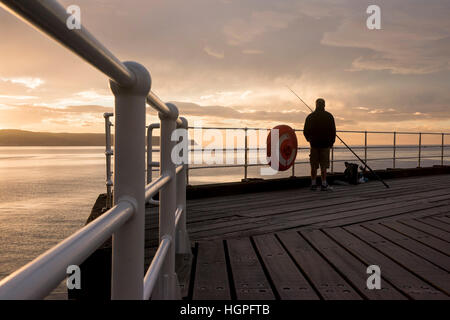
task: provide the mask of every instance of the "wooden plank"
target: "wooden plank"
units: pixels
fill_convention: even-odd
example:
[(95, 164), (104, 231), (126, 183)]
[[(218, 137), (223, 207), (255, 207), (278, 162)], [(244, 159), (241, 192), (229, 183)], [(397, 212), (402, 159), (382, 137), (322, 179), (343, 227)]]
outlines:
[(241, 239), (235, 239), (227, 241), (228, 251), (236, 295), (238, 300), (271, 300), (276, 299), (274, 295), (260, 263), (249, 238), (243, 238)]
[[(261, 207), (273, 207), (279, 206), (280, 203), (293, 202), (304, 202), (304, 200), (319, 199), (331, 199), (342, 198), (346, 195), (350, 195), (360, 197), (365, 197), (371, 199), (375, 197), (382, 198), (391, 197), (389, 198), (397, 197), (401, 195), (409, 195), (412, 193), (421, 191), (428, 192), (436, 191), (436, 188), (430, 191), (428, 186), (421, 186), (419, 187), (415, 185), (408, 188), (392, 188), (388, 191), (382, 190), (376, 188), (368, 192), (361, 188), (365, 185), (359, 185), (356, 190), (350, 191), (351, 187), (341, 187), (339, 190), (332, 193), (313, 192), (303, 189), (298, 189), (297, 193), (292, 194), (292, 191), (286, 191), (286, 194), (278, 192), (268, 193), (261, 195), (257, 193), (249, 194), (244, 198), (237, 196), (229, 197), (227, 201), (221, 202), (214, 201), (214, 204), (209, 203), (208, 200), (204, 200), (203, 205), (207, 207), (209, 212), (214, 212), (218, 210), (235, 211), (240, 209), (244, 203), (247, 210), (253, 209), (257, 209)], [(437, 189), (438, 190), (450, 190), (450, 187)]]
[[(424, 218), (418, 220), (420, 221), (427, 224), (432, 226), (433, 227), (445, 231), (443, 232), (447, 232), (450, 237), (450, 225), (447, 224), (440, 221), (435, 220), (431, 218)], [(450, 209), (447, 205), (447, 213)]]
[[(213, 206), (222, 204), (226, 203), (235, 199), (244, 200), (249, 198), (259, 197), (261, 200), (269, 194), (289, 195), (288, 196), (298, 192), (299, 189), (287, 189), (289, 190), (279, 190), (267, 191), (251, 193), (247, 193), (231, 195), (210, 197), (206, 198), (188, 200), (188, 204), (191, 208), (195, 208), (198, 206), (202, 207), (206, 204)], [(305, 188), (300, 188), (301, 190)]]
[[(255, 221), (244, 219), (235, 219), (230, 223), (222, 224), (223, 228), (214, 228), (214, 225), (204, 225), (204, 231), (196, 232), (196, 230), (190, 230), (195, 239), (215, 239), (225, 237), (229, 238), (234, 237), (241, 237), (275, 232), (287, 229), (302, 228), (316, 224), (318, 226), (333, 226), (355, 222), (363, 222), (368, 220), (384, 218), (389, 213), (389, 218), (396, 217), (396, 214), (392, 215), (389, 212), (390, 205), (384, 205), (383, 202), (375, 202), (375, 206), (365, 207), (367, 204), (362, 204), (363, 208), (355, 210), (346, 209), (346, 206), (341, 206), (325, 209), (321, 208), (303, 211), (296, 211), (278, 214), (268, 219), (261, 218)], [(422, 207), (418, 207), (412, 203), (409, 208), (416, 210), (421, 208), (423, 212), (415, 213), (421, 215), (430, 205), (418, 201)], [(397, 215), (407, 215), (410, 213), (402, 202), (394, 205), (398, 207), (403, 211)], [(357, 203), (353, 205), (346, 205), (356, 209), (359, 205)], [(444, 206), (440, 210), (445, 211)], [(345, 220), (346, 217), (351, 217)], [(376, 215), (371, 214), (372, 212)]]
[(447, 295), (427, 283), (395, 262), (366, 243), (355, 237), (355, 236), (341, 228), (335, 228), (331, 229), (325, 229), (324, 232), (362, 261), (367, 265), (377, 265), (381, 267), (381, 276), (388, 281), (399, 290), (408, 296), (413, 299), (426, 300), (449, 299)]
[[(266, 217), (264, 214), (263, 209), (259, 211), (254, 214), (249, 214), (241, 212), (240, 215), (243, 217), (237, 218), (232, 219), (234, 220), (240, 219), (243, 221), (252, 221), (251, 218), (258, 219), (268, 219), (274, 217), (278, 219), (284, 215), (298, 215), (299, 212), (301, 212), (303, 217), (309, 212), (320, 212), (321, 207), (328, 208), (332, 205), (336, 205), (336, 200), (335, 202), (323, 201), (320, 205), (314, 204), (301, 205), (297, 206), (293, 203), (280, 207), (280, 206), (275, 210), (268, 212)], [(353, 201), (360, 201), (355, 198), (351, 200), (345, 200), (341, 199), (337, 201), (337, 203)], [(189, 224), (189, 228), (193, 228), (193, 231), (197, 231), (194, 225)], [(211, 231), (211, 224), (206, 224), (208, 225), (207, 229)], [(308, 207), (311, 210), (300, 211)], [(198, 225), (206, 225), (204, 222)]]
[[(369, 182), (369, 183), (356, 186), (344, 186), (346, 187), (336, 186), (334, 194), (335, 193), (352, 191), (350, 192), (358, 192), (367, 190), (371, 190), (378, 194), (382, 193), (385, 194), (390, 194), (395, 190), (401, 190), (413, 188), (412, 190), (429, 190), (429, 186), (436, 185), (436, 182), (443, 181), (447, 182), (449, 179), (448, 175), (438, 175), (440, 176), (426, 177), (415, 177), (398, 179), (389, 181), (391, 188), (388, 190), (380, 189), (377, 182)], [(188, 202), (188, 206), (193, 209), (198, 205), (201, 207), (210, 204), (211, 207), (228, 203), (235, 200), (256, 199), (266, 199), (267, 195), (273, 195), (279, 199), (285, 195), (297, 197), (303, 194), (311, 196), (311, 193), (305, 188), (279, 191), (254, 193), (211, 198), (190, 200)], [(444, 182), (442, 185), (447, 186)], [(315, 193), (320, 195), (322, 193)]]
[(278, 203), (278, 205), (273, 207), (266, 207), (262, 206), (258, 208), (250, 209), (247, 207), (245, 207), (238, 212), (239, 215), (249, 217), (259, 217), (263, 216), (270, 217), (276, 217), (281, 214), (288, 213), (293, 213), (311, 211), (315, 211), (324, 210), (331, 207), (336, 207), (342, 205), (347, 205), (353, 203), (362, 201), (362, 199), (358, 197), (354, 196), (355, 197), (342, 197), (336, 198), (318, 199), (314, 199), (310, 198), (306, 200), (300, 202), (296, 201), (292, 201), (283, 203)]
[(193, 300), (230, 300), (231, 296), (224, 251), (223, 241), (198, 242), (198, 247), (196, 269), (193, 293)]
[(369, 219), (366, 221), (374, 222), (395, 221), (399, 221), (403, 219), (415, 219), (419, 218), (428, 217), (441, 214), (446, 211), (446, 206), (439, 204), (440, 205), (436, 207), (432, 207), (414, 211), (392, 216), (373, 219)]
[(368, 266), (356, 258), (320, 230), (307, 230), (300, 232), (330, 263), (352, 283), (354, 287), (368, 299), (383, 300), (405, 300), (406, 296), (401, 293), (386, 281), (382, 281), (381, 286), (381, 290), (369, 290), (366, 283), (367, 279), (367, 275), (366, 271)]
[(405, 220), (399, 221), (402, 223), (423, 232), (427, 233), (431, 235), (447, 242), (450, 242), (450, 234), (440, 229), (433, 227), (428, 224), (423, 223), (422, 221), (406, 219), (408, 220)]
[(450, 243), (446, 242), (427, 233), (418, 230), (396, 221), (387, 221), (382, 223), (383, 225), (403, 234), (432, 248), (445, 254), (449, 256), (450, 254)]
[(235, 218), (222, 221), (212, 222), (209, 223), (191, 224), (188, 225), (188, 229), (190, 233), (195, 233), (204, 231), (216, 234), (218, 233), (217, 231), (238, 225), (247, 224), (262, 224), (268, 219), (264, 217), (256, 217), (254, 218)]
[(281, 299), (292, 300), (315, 300), (319, 298), (312, 287), (307, 281), (278, 241), (274, 235), (263, 235), (254, 238), (255, 244), (273, 283)]
[[(322, 193), (312, 193), (306, 188), (297, 188), (299, 189), (279, 190), (233, 195), (221, 196), (199, 199), (188, 200), (188, 203), (193, 209), (197, 206), (203, 207), (206, 204), (212, 207), (228, 203), (234, 200), (245, 200), (249, 198), (253, 199), (255, 198), (266, 199), (267, 195), (273, 195), (279, 198), (286, 196), (293, 196), (291, 197), (306, 195), (316, 195), (318, 196)], [(379, 190), (377, 183), (370, 182), (356, 186), (351, 185), (345, 186), (335, 185), (335, 192), (348, 191), (349, 189), (368, 190), (372, 190), (374, 189)], [(402, 179), (402, 183), (395, 183), (391, 184), (391, 190), (402, 189), (411, 186), (411, 182), (415, 187), (418, 183), (421, 187), (425, 182), (416, 182), (418, 181), (408, 182), (408, 179)]]
[[(434, 219), (447, 224), (450, 224), (450, 217), (444, 216), (434, 216), (433, 219)], [(450, 226), (449, 227), (450, 229)]]
[(354, 203), (364, 204), (373, 202), (378, 199), (380, 201), (385, 201), (385, 204), (393, 203), (397, 203), (410, 200), (435, 202), (439, 201), (443, 204), (450, 200), (450, 189), (439, 190), (431, 190), (420, 193), (420, 197), (417, 196), (417, 190), (412, 190), (406, 194), (387, 197), (378, 197), (374, 195), (367, 200), (359, 194), (343, 194), (337, 197), (334, 193), (327, 193), (332, 194), (323, 198), (317, 198), (310, 196), (306, 198), (297, 197), (285, 199), (278, 199), (273, 195), (267, 195), (266, 198), (271, 197), (273, 200), (270, 205), (256, 199), (250, 199), (245, 202), (234, 201), (236, 204), (234, 208), (229, 208), (229, 206), (223, 206), (215, 210), (199, 211), (190, 212), (187, 222), (206, 221), (210, 219), (230, 217), (248, 216), (249, 217), (274, 216), (291, 211), (298, 211), (317, 210), (320, 208), (325, 209), (331, 206), (335, 207), (348, 205)]
[(387, 239), (397, 245), (423, 258), (437, 266), (449, 272), (450, 270), (450, 257), (425, 245), (402, 234), (394, 231), (380, 224), (376, 223), (369, 224), (365, 224), (362, 226), (368, 229)]
[[(306, 199), (308, 203), (314, 203), (313, 209), (317, 209), (317, 202), (324, 208), (331, 206), (335, 207), (339, 205), (351, 202), (358, 203), (366, 203), (367, 201), (358, 200), (361, 196), (358, 192), (358, 197), (345, 197), (344, 194), (338, 196), (334, 193), (329, 193), (323, 198), (316, 198), (308, 193), (304, 199), (301, 195), (289, 198), (279, 198), (279, 193), (266, 194), (265, 199), (270, 199), (270, 206), (258, 199), (257, 194), (253, 194), (254, 198), (247, 198), (246, 202), (238, 201), (231, 199), (226, 203), (232, 203), (232, 207), (225, 204), (213, 211), (209, 207), (204, 210), (197, 210), (188, 214), (188, 223), (196, 221), (201, 223), (205, 222), (207, 223), (209, 219), (233, 217), (244, 215), (258, 217), (264, 215), (269, 215), (274, 216), (294, 210), (309, 210), (303, 206)], [(408, 192), (402, 196), (394, 195), (390, 193), (389, 199), (380, 198), (388, 203), (392, 203), (399, 202), (404, 197), (414, 199), (418, 197), (412, 197), (411, 192)], [(450, 197), (450, 190), (442, 190), (429, 190), (421, 194), (422, 199), (428, 198), (433, 195), (446, 193)], [(371, 199), (372, 201), (374, 196), (372, 194)], [(285, 205), (280, 205), (280, 203), (285, 203)], [(242, 211), (243, 206), (246, 211)], [(409, 190), (413, 192), (418, 190)], [(330, 204), (329, 201), (335, 201)], [(318, 201), (313, 201), (315, 199)]]
[[(353, 217), (357, 217), (356, 222), (362, 222), (375, 219), (382, 218), (392, 210), (386, 210), (397, 207), (401, 210), (408, 208), (404, 203), (394, 200), (384, 202), (379, 200), (372, 202), (354, 199), (353, 203), (346, 203), (345, 205), (329, 202), (321, 203), (326, 207), (322, 208), (317, 208), (317, 204), (309, 204), (312, 209), (302, 211), (302, 206), (297, 207), (293, 204), (282, 207), (270, 214), (270, 220), (264, 220), (264, 217), (255, 217), (254, 222), (259, 224), (252, 224), (252, 220), (248, 220), (245, 218), (235, 218), (227, 220), (218, 220), (216, 224), (209, 222), (203, 222), (194, 227), (189, 226), (191, 233), (202, 232), (196, 235), (198, 239), (205, 238), (216, 238), (223, 234), (234, 232), (238, 232), (236, 236), (252, 235), (252, 232), (238, 233), (240, 231), (253, 229), (262, 225), (263, 230), (255, 230), (255, 234), (260, 234), (262, 231), (267, 232), (272, 232), (284, 229), (291, 229), (297, 227), (309, 225), (320, 222), (324, 222), (323, 226), (335, 226), (353, 222)], [(410, 200), (408, 203), (410, 208), (419, 209), (424, 209), (430, 207), (437, 206), (440, 204), (427, 204), (421, 199), (414, 202)], [(416, 195), (409, 195), (409, 199), (417, 199)], [(368, 218), (357, 216), (361, 214), (368, 215)], [(403, 211), (398, 214), (406, 214), (410, 211)], [(294, 208), (287, 212), (285, 208)], [(417, 207), (415, 203), (419, 203), (421, 207)], [(372, 212), (382, 214), (371, 215)], [(367, 206), (373, 202), (374, 206)], [(343, 215), (340, 211), (347, 211)], [(430, 195), (436, 196), (436, 192)], [(344, 217), (352, 217), (345, 220)], [(337, 224), (331, 221), (338, 221)], [(246, 226), (249, 222), (250, 227)], [(355, 210), (347, 209), (351, 208)], [(279, 210), (285, 210), (280, 212)]]
[(208, 206), (209, 212), (220, 212), (224, 210), (238, 213), (244, 206), (247, 213), (262, 208), (269, 210), (277, 209), (281, 205), (293, 203), (299, 205), (312, 202), (319, 204), (325, 201), (335, 200), (336, 201), (348, 198), (373, 199), (379, 199), (388, 198), (392, 199), (404, 196), (411, 197), (411, 194), (419, 192), (430, 193), (450, 194), (450, 187), (430, 190), (428, 189), (420, 191), (417, 187), (413, 187), (406, 190), (399, 190), (395, 191), (390, 189), (389, 193), (386, 191), (376, 190), (366, 193), (360, 190), (351, 191), (347, 189), (342, 192), (325, 193), (323, 192), (314, 192), (302, 193), (300, 192), (296, 195), (287, 197), (276, 194), (268, 194), (262, 199), (258, 199), (256, 195), (252, 198), (248, 198), (244, 201), (236, 199), (231, 199), (228, 202), (214, 208)]
[[(244, 218), (231, 220), (226, 222), (221, 222), (217, 226), (223, 226), (223, 229), (215, 228), (216, 225), (206, 224), (202, 224), (198, 227), (192, 227), (192, 225), (188, 224), (188, 228), (191, 234), (199, 232), (196, 236), (199, 238), (209, 238), (210, 234), (214, 238), (219, 238), (223, 234), (245, 230), (254, 229), (260, 226), (267, 227), (268, 224), (264, 217), (258, 217), (255, 215), (254, 220)], [(288, 214), (291, 216), (295, 215), (302, 219), (306, 219), (310, 211), (314, 216), (318, 215), (322, 215), (322, 210), (336, 216), (335, 211), (336, 206), (335, 205), (346, 201), (342, 199), (335, 201), (324, 201), (319, 204), (312, 203), (298, 206), (296, 207), (291, 204), (282, 207), (270, 214), (277, 225), (283, 216)], [(279, 230), (285, 228), (292, 228), (302, 223), (283, 222), (282, 228), (274, 228), (273, 230)], [(317, 221), (328, 220), (327, 216), (318, 219), (320, 220)], [(352, 200), (346, 200), (359, 202), (360, 200), (356, 198), (352, 198)], [(271, 230), (266, 228), (264, 232), (270, 232)], [(373, 209), (380, 210), (379, 205)], [(301, 211), (306, 208), (310, 208), (310, 210)], [(287, 212), (287, 208), (291, 208), (291, 210)], [(345, 210), (345, 205), (342, 210)], [(331, 205), (333, 208), (329, 209)], [(249, 214), (243, 214), (247, 216)]]
[(360, 226), (355, 225), (344, 228), (349, 231), (378, 250), (382, 252), (401, 265), (406, 269), (414, 273), (420, 277), (426, 280), (434, 286), (448, 295), (450, 294), (450, 274), (437, 267), (424, 259), (414, 254), (413, 254), (385, 239), (373, 232)]
[(337, 218), (321, 223), (317, 223), (316, 225), (321, 228), (330, 227), (343, 226), (360, 223), (376, 220), (391, 218), (399, 218), (402, 216), (406, 216), (416, 214), (423, 215), (425, 210), (429, 210), (437, 214), (447, 210), (446, 206), (436, 206), (428, 203), (416, 202), (411, 201), (407, 203), (402, 203), (394, 206), (395, 208), (380, 211), (376, 211), (371, 213), (356, 215), (350, 213), (341, 219)]
[[(198, 225), (204, 230), (196, 234), (195, 230), (190, 230), (195, 239), (212, 239), (224, 237), (236, 237), (254, 235), (269, 232), (273, 232), (285, 229), (293, 228), (311, 224), (313, 221), (302, 221), (297, 223), (296, 218), (299, 217), (309, 219), (315, 216), (322, 216), (321, 211), (328, 212), (334, 212), (329, 208), (316, 208), (303, 211), (294, 211), (271, 214), (270, 220), (266, 220), (262, 219), (253, 224), (251, 220), (242, 220), (241, 224), (238, 217), (228, 220), (217, 220), (219, 228), (214, 228), (214, 221), (205, 221)], [(336, 218), (333, 220), (325, 216), (321, 219), (325, 223), (318, 225), (330, 226), (341, 225), (342, 222), (349, 223), (355, 223), (386, 218), (385, 213), (390, 211), (385, 210), (379, 215), (378, 214), (373, 215), (369, 213), (367, 217), (354, 215), (350, 212), (346, 214), (357, 219), (351, 218), (343, 220), (342, 214), (335, 214)], [(435, 212), (432, 210), (428, 212), (424, 211), (429, 205), (421, 203), (421, 207), (422, 211), (415, 211), (414, 216), (420, 216), (424, 214), (435, 214), (442, 211)], [(345, 205), (337, 206), (333, 206), (337, 212), (345, 209)], [(356, 208), (359, 201), (347, 205)], [(397, 214), (409, 216), (409, 211), (405, 211)], [(382, 209), (378, 206), (368, 207), (373, 210)], [(396, 215), (388, 215), (387, 218), (391, 219), (396, 217)], [(396, 205), (403, 209), (404, 204), (400, 203)], [(367, 208), (365, 203), (372, 203), (365, 201), (363, 206)], [(443, 207), (439, 210), (445, 211)], [(338, 223), (331, 222), (336, 220)], [(422, 199), (417, 202), (423, 202)], [(412, 204), (410, 200), (408, 204)], [(387, 209), (389, 207), (386, 203)], [(312, 217), (308, 217), (310, 214)]]
[(327, 263), (297, 232), (291, 232), (283, 232), (278, 234), (281, 241), (294, 259), (323, 298), (327, 300), (360, 300), (361, 296)]
[[(446, 195), (444, 195), (440, 197), (436, 197), (432, 199), (425, 199), (429, 202), (439, 202), (445, 204), (450, 204), (450, 196)], [(420, 194), (422, 194), (421, 192)]]

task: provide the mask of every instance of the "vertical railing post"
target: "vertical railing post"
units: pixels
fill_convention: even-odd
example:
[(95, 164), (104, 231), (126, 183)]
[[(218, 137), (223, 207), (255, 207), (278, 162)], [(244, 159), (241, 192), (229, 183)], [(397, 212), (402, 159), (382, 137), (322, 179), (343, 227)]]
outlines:
[(188, 137), (187, 142), (188, 146), (187, 153), (188, 151), (187, 159), (188, 159), (187, 163), (185, 167), (186, 175), (185, 173), (186, 179), (186, 186), (189, 185), (189, 159), (191, 155), (191, 144), (189, 138), (189, 129), (188, 125), (186, 129), (187, 139)]
[(245, 127), (245, 151), (244, 158), (245, 156), (244, 171), (244, 180), (245, 182), (248, 178), (248, 129), (249, 128)]
[(441, 166), (445, 165), (444, 164), (444, 145), (445, 135), (446, 134), (442, 133), (441, 149)]
[(365, 137), (364, 140), (365, 138), (364, 151), (364, 160), (366, 164), (367, 162), (367, 131), (364, 132)]
[(393, 134), (393, 167), (395, 170), (396, 166), (396, 137), (397, 133), (395, 131)]
[(331, 151), (331, 173), (334, 173), (334, 146), (333, 144)]
[(186, 167), (185, 172), (186, 170), (186, 185), (189, 185), (189, 164), (187, 164)]
[(152, 147), (153, 147), (152, 141), (153, 137), (153, 130), (161, 127), (159, 123), (149, 124), (147, 131), (147, 184), (151, 182), (152, 181), (153, 163), (153, 151)]
[(176, 166), (171, 156), (172, 150), (175, 144), (172, 140), (172, 134), (176, 128), (176, 120), (178, 117), (178, 110), (175, 105), (168, 103), (166, 105), (170, 110), (170, 114), (159, 113), (159, 117), (161, 121), (160, 130), (160, 176), (171, 176), (170, 182), (163, 188), (159, 191), (159, 242), (165, 237), (171, 240), (169, 248), (161, 269), (157, 289), (152, 298), (158, 300), (170, 300), (178, 298), (177, 291), (177, 278), (175, 272), (175, 216), (177, 200), (176, 197), (177, 185)]
[(152, 137), (153, 129), (150, 124), (147, 129), (147, 184), (149, 184), (152, 180), (152, 172), (153, 168), (152, 163), (153, 159), (152, 154)]
[[(176, 197), (177, 201), (177, 208), (182, 211), (177, 227), (176, 234), (176, 254), (191, 254), (191, 249), (190, 242), (188, 234), (186, 227), (187, 213), (186, 202), (186, 169), (188, 165), (189, 153), (188, 149), (189, 147), (188, 126), (188, 122), (186, 118), (181, 117), (182, 125), (179, 127), (184, 130), (182, 138), (183, 147), (182, 151), (183, 153), (182, 158), (185, 162), (183, 164), (183, 170), (179, 173), (178, 173), (176, 181), (177, 185)], [(185, 151), (188, 154), (184, 154)]]
[(292, 165), (292, 177), (295, 177), (295, 158), (294, 161)]
[(419, 147), (418, 158), (418, 166), (420, 169), (421, 165), (421, 157), (422, 137), (422, 133), (419, 133), (419, 144), (418, 149)]
[(133, 216), (117, 231), (113, 235), (112, 262), (112, 299), (127, 299), (140, 300), (143, 296), (144, 252), (145, 199), (145, 134), (146, 98), (150, 90), (151, 79), (147, 70), (139, 64), (132, 62), (124, 62), (130, 71), (134, 73), (136, 79), (134, 84), (129, 87), (122, 87), (110, 80), (110, 86), (115, 98), (115, 124), (114, 199), (115, 204), (124, 201), (131, 203), (134, 208)]
[(107, 210), (112, 207), (112, 188), (113, 184), (112, 180), (111, 163), (111, 157), (113, 153), (111, 146), (111, 128), (112, 124), (110, 118), (115, 114), (111, 113), (104, 113), (105, 123), (105, 145), (106, 167), (106, 186), (107, 190), (106, 207)]

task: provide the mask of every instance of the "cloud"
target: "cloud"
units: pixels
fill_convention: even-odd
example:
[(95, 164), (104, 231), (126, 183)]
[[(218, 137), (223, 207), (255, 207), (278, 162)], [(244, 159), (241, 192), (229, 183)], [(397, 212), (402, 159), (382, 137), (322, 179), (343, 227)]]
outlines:
[(352, 111), (340, 110), (338, 113), (348, 119), (350, 118), (362, 120), (363, 118), (366, 123), (370, 124), (385, 123), (395, 123), (399, 125), (405, 124), (411, 121), (424, 121), (432, 121), (436, 122), (450, 120), (450, 114), (444, 108), (436, 108), (432, 113), (428, 113), (417, 111), (413, 108), (409, 108), (404, 106), (399, 106), (396, 108), (388, 108), (384, 107), (370, 108), (361, 107), (357, 108), (352, 108)]
[(0, 127), (3, 128), (32, 130), (39, 131), (90, 132), (102, 132), (104, 120), (102, 116), (104, 112), (111, 112), (112, 108), (94, 105), (74, 106), (70, 106), (63, 108), (52, 108), (47, 106), (33, 105), (18, 105), (12, 106), (6, 105), (6, 108), (0, 108)]
[(433, 73), (445, 70), (450, 70), (450, 20), (444, 18), (450, 10), (450, 3), (441, 1), (432, 2), (422, 1), (409, 2), (402, 7), (403, 1), (382, 1), (378, 4), (381, 8), (382, 30), (368, 30), (365, 25), (366, 16), (361, 16), (361, 4), (357, 4), (348, 11), (347, 16), (336, 30), (324, 33), (321, 43), (327, 46), (363, 49), (367, 51), (360, 51), (360, 56), (353, 60), (351, 70), (356, 71), (370, 70), (377, 71), (387, 70), (395, 74), (422, 74)]
[(220, 52), (209, 47), (210, 46), (205, 46), (204, 49), (205, 52), (209, 55), (215, 58), (219, 59), (223, 59), (225, 56), (223, 52)]
[(27, 96), (5, 95), (0, 95), (0, 99), (15, 100), (25, 100), (36, 99), (39, 97), (35, 96)]
[(197, 104), (186, 102), (174, 102), (178, 107), (180, 111), (180, 114), (188, 116), (206, 117), (210, 118), (210, 117), (227, 119), (242, 120), (278, 122), (303, 122), (306, 115), (303, 111), (295, 110), (284, 110), (283, 112), (273, 111), (250, 110), (247, 108), (240, 107), (238, 111), (236, 108), (221, 106), (201, 106)]
[(8, 82), (15, 84), (20, 84), (30, 89), (34, 89), (44, 84), (46, 82), (45, 81), (39, 78), (27, 77), (19, 77), (17, 78), (0, 78), (1, 81)]
[(271, 31), (284, 29), (288, 27), (290, 21), (296, 18), (294, 14), (272, 11), (257, 11), (251, 13), (251, 15), (245, 19), (234, 19), (225, 26), (224, 25), (223, 31), (227, 38), (227, 44), (234, 46), (252, 42), (257, 38), (262, 36), (263, 34)]
[(100, 99), (104, 99), (108, 100), (111, 99), (112, 94), (105, 95), (101, 94), (94, 90), (87, 90), (89, 91), (84, 91), (76, 93), (73, 95), (86, 99), (91, 99), (89, 100)]
[(246, 49), (242, 51), (243, 54), (252, 55), (259, 55), (265, 53), (261, 50), (251, 49)]

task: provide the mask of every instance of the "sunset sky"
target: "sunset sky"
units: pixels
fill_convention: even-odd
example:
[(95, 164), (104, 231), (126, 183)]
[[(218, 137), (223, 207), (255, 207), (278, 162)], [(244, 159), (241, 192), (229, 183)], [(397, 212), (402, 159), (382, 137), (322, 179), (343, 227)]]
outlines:
[[(381, 1), (341, 0), (130, 0), (69, 0), (60, 2), (65, 6), (80, 5), (82, 24), (120, 59), (138, 61), (147, 67), (153, 78), (152, 90), (165, 100), (175, 102), (190, 121), (203, 120), (203, 125), (269, 127), (283, 123), (302, 128), (307, 111), (287, 89), (288, 84), (312, 106), (317, 97), (326, 98), (328, 110), (334, 114), (338, 129), (371, 130), (450, 131), (450, 0), (385, 0)], [(0, 8), (0, 129), (18, 129), (57, 132), (103, 132), (103, 112), (112, 110), (113, 99), (105, 76), (57, 43)], [(381, 30), (369, 30), (366, 26), (367, 6), (374, 3), (381, 7)], [(155, 119), (155, 113), (149, 108), (150, 122)]]

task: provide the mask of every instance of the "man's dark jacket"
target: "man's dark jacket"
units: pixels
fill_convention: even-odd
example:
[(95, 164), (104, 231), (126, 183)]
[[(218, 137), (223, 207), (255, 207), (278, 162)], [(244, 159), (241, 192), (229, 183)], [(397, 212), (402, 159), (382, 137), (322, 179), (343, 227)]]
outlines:
[(335, 142), (336, 136), (336, 130), (334, 118), (332, 114), (322, 109), (317, 109), (309, 115), (306, 119), (304, 126), (304, 135), (306, 140), (310, 142), (311, 147), (318, 148), (328, 148), (333, 146)]

